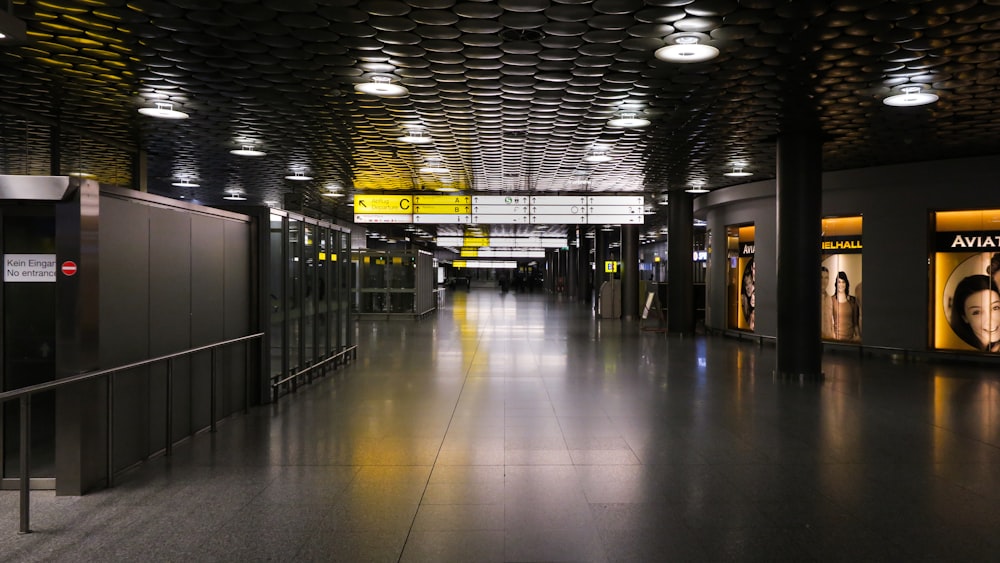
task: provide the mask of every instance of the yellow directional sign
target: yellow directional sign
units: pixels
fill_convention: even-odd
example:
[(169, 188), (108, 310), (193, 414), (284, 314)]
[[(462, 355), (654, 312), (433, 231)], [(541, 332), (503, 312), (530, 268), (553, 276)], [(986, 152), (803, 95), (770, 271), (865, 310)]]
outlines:
[(605, 261), (605, 273), (616, 273), (618, 269), (618, 261)]
[(479, 253), (478, 249), (468, 249), (462, 248), (460, 255), (462, 257), (478, 257)]
[(465, 268), (467, 265), (467, 261), (463, 260), (454, 260), (452, 264), (454, 268)]
[(407, 195), (354, 195), (354, 214), (411, 214), (413, 205), (413, 196)]
[(463, 247), (484, 247), (489, 246), (489, 237), (470, 237), (466, 236), (463, 240)]
[(471, 209), (471, 205), (451, 204), (421, 204), (418, 200), (414, 207), (414, 214), (469, 214)]
[(471, 205), (471, 196), (430, 195), (414, 195), (414, 203), (418, 205)]

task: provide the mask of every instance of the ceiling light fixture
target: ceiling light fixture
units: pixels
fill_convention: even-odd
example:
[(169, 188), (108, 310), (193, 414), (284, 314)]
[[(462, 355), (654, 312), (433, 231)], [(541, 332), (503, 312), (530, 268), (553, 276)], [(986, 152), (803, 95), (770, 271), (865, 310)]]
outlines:
[(285, 179), (289, 180), (298, 181), (306, 181), (313, 180), (313, 177), (307, 176), (301, 171), (297, 170), (292, 173), (294, 174), (285, 176)]
[(583, 159), (584, 161), (592, 163), (601, 163), (611, 161), (612, 157), (606, 153), (602, 151), (596, 151), (586, 155)]
[(733, 168), (731, 172), (724, 173), (724, 176), (731, 177), (746, 177), (754, 175), (750, 172), (743, 171), (743, 167), (738, 166)]
[(362, 93), (369, 94), (381, 97), (400, 97), (409, 93), (407, 89), (400, 85), (391, 83), (390, 77), (383, 75), (375, 75), (371, 77), (371, 82), (356, 84), (355, 90)]
[(929, 93), (923, 92), (921, 86), (917, 85), (908, 85), (901, 88), (902, 93), (886, 97), (882, 100), (885, 105), (896, 107), (904, 107), (924, 105), (936, 102), (939, 98), (937, 95)]
[(338, 192), (332, 191), (329, 191), (322, 194), (325, 197), (331, 197), (335, 198), (339, 197), (343, 197), (345, 194)]
[(685, 192), (695, 194), (702, 194), (707, 193), (711, 190), (706, 189), (701, 185), (694, 185), (685, 190)]
[(420, 168), (420, 172), (423, 174), (446, 174), (451, 171), (449, 169), (441, 165), (441, 159), (437, 158), (427, 158), (427, 165)]
[(229, 194), (223, 197), (224, 200), (239, 201), (244, 201), (247, 199), (240, 190), (230, 190), (225, 193)]
[(406, 135), (398, 138), (399, 141), (412, 144), (427, 144), (432, 142), (432, 139), (422, 131), (413, 129), (408, 130)]
[(242, 156), (252, 156), (250, 157), (266, 156), (266, 153), (255, 149), (255, 145), (252, 143), (248, 143), (242, 145), (240, 149), (234, 149), (229, 152), (232, 154)]
[(193, 182), (186, 178), (185, 178), (171, 184), (176, 187), (182, 187), (193, 188), (200, 187), (200, 184)]
[(691, 63), (707, 61), (718, 56), (719, 50), (713, 46), (702, 44), (697, 36), (691, 35), (683, 35), (678, 37), (674, 40), (674, 44), (665, 46), (655, 51), (654, 56), (659, 59), (670, 62)]
[(139, 108), (138, 111), (141, 114), (157, 118), (168, 119), (186, 119), (190, 116), (186, 113), (173, 109), (173, 104), (168, 102), (155, 102), (155, 107), (147, 107)]
[(650, 121), (641, 117), (635, 112), (621, 112), (619, 117), (609, 120), (608, 125), (612, 127), (627, 128), (639, 128), (644, 127), (650, 124)]

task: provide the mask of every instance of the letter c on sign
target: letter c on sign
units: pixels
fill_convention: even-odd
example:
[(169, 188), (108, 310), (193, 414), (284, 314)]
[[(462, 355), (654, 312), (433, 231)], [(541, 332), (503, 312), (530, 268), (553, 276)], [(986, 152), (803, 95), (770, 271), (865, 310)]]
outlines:
[(405, 198), (400, 200), (400, 208), (406, 210), (410, 209), (410, 200)]

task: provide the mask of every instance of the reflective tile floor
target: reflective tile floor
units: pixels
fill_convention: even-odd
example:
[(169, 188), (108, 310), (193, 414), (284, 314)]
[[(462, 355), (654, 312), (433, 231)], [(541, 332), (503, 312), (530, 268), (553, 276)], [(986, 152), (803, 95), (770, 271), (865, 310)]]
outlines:
[(501, 295), (492, 289), (449, 292), (437, 313), (421, 321), (379, 321), (358, 323), (358, 361), (268, 406), (225, 422), (216, 435), (203, 434), (178, 446), (172, 459), (159, 458), (124, 476), (117, 488), (77, 498), (35, 494), (33, 535), (16, 535), (16, 493), (0, 493), (0, 559), (7, 561), (756, 561), (1000, 561), (1000, 378), (995, 367), (902, 363), (844, 353), (826, 355), (824, 384), (800, 384), (773, 381), (774, 347), (722, 337), (679, 338), (593, 318), (585, 307), (539, 293)]

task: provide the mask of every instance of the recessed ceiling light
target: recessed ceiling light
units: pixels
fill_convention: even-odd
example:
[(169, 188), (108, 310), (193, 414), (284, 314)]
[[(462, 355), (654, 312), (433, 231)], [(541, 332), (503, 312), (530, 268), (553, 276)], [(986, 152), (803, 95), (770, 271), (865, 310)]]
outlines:
[(424, 144), (431, 143), (432, 139), (428, 136), (423, 131), (410, 129), (404, 136), (398, 138), (399, 141), (414, 144)]
[(902, 88), (902, 93), (887, 97), (882, 101), (886, 105), (896, 107), (904, 107), (924, 105), (936, 102), (939, 98), (936, 94), (922, 92), (920, 86), (916, 85), (909, 85)]
[(308, 181), (314, 178), (310, 176), (306, 176), (303, 172), (299, 171), (295, 171), (292, 175), (285, 176), (285, 179), (289, 180), (298, 181)]
[(420, 168), (420, 173), (429, 173), (440, 174), (447, 173), (450, 171), (447, 167), (435, 166), (431, 166), (427, 166)]
[(654, 56), (659, 59), (670, 62), (691, 63), (707, 61), (714, 58), (719, 55), (719, 50), (712, 46), (699, 43), (699, 37), (691, 35), (683, 35), (675, 39), (675, 43), (661, 48), (655, 51)]
[(168, 119), (186, 119), (190, 116), (186, 113), (173, 109), (173, 104), (168, 102), (155, 102), (155, 107), (147, 107), (139, 108), (138, 111), (141, 114), (157, 118)]
[(391, 79), (387, 76), (383, 75), (373, 75), (370, 82), (357, 84), (355, 88), (356, 91), (381, 97), (400, 97), (409, 93), (407, 89), (400, 85), (391, 83)]
[(583, 158), (584, 161), (594, 163), (601, 163), (610, 161), (612, 158), (611, 156), (603, 152), (594, 152), (589, 154)]
[(734, 167), (731, 172), (724, 173), (724, 176), (733, 177), (744, 177), (750, 176), (754, 175), (750, 172), (744, 171), (742, 167)]
[(644, 127), (650, 124), (649, 120), (642, 118), (635, 112), (622, 112), (618, 117), (608, 121), (608, 125), (612, 127), (629, 128), (639, 128)]
[(262, 151), (256, 150), (254, 144), (243, 144), (240, 149), (235, 149), (230, 151), (231, 154), (242, 156), (249, 156), (253, 157), (262, 156), (266, 156), (266, 153)]

